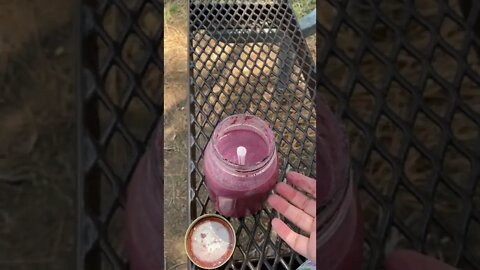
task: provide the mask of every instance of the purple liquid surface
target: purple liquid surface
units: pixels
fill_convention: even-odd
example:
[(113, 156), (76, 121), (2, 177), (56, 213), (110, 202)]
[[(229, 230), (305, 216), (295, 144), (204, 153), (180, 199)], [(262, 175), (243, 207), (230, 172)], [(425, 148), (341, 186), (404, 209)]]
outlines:
[(236, 164), (240, 164), (237, 157), (237, 148), (241, 146), (245, 147), (247, 151), (245, 161), (245, 165), (250, 166), (262, 161), (263, 160), (268, 157), (268, 145), (260, 135), (253, 131), (249, 130), (235, 130), (226, 133), (219, 139), (217, 144), (217, 148), (221, 156), (231, 162)]

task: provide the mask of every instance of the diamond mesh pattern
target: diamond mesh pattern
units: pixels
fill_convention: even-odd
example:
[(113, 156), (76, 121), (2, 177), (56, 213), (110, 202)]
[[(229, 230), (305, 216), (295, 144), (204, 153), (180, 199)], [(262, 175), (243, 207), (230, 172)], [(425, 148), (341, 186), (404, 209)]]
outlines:
[(79, 35), (78, 76), (79, 119), (78, 124), (78, 147), (79, 153), (78, 164), (77, 201), (78, 213), (77, 248), (77, 269), (125, 269), (127, 265), (122, 235), (125, 195), (128, 182), (152, 132), (163, 113), (163, 3), (156, 1), (127, 1), (106, 0), (102, 1), (81, 1), (78, 8), (81, 12), (77, 27)]
[[(314, 109), (315, 65), (299, 28), (295, 16), (286, 0), (249, 2), (241, 1), (190, 1), (189, 10), (190, 120), (190, 169), (189, 180), (191, 191), (189, 196), (190, 202), (190, 220), (194, 219), (201, 214), (215, 212), (208, 198), (202, 171), (203, 151), (216, 125), (228, 115), (247, 112), (256, 115), (269, 122), (274, 131), (281, 164), (281, 180), (288, 167), (314, 177), (315, 169), (315, 114)], [(275, 214), (269, 207), (253, 216), (240, 219), (230, 219), (235, 228), (238, 239), (237, 246), (232, 260), (227, 264), (227, 268), (238, 269), (293, 269), (305, 260), (294, 253), (278, 238), (272, 234), (270, 222)], [(194, 264), (189, 264), (189, 268), (195, 268)]]
[(480, 61), (479, 48), (480, 3), (476, 1), (395, 1), (391, 0), (377, 1), (352, 0), (348, 1), (320, 1), (317, 7), (317, 34), (319, 50), (317, 61), (319, 70), (319, 90), (327, 96), (338, 112), (342, 114), (350, 137), (355, 180), (359, 184), (367, 231), (365, 265), (367, 269), (379, 269), (385, 253), (395, 248), (413, 248), (434, 256), (462, 269), (480, 269), (480, 217), (479, 212), (480, 182)]

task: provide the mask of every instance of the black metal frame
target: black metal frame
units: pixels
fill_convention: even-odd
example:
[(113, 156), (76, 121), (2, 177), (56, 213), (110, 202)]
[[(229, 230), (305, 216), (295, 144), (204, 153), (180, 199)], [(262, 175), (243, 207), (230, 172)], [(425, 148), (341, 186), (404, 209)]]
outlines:
[[(381, 269), (385, 253), (395, 248), (413, 248), (437, 257), (462, 269), (480, 269), (480, 210), (480, 137), (476, 135), (480, 126), (480, 100), (475, 98), (480, 88), (480, 65), (478, 57), (480, 13), (480, 3), (476, 1), (440, 1), (429, 9), (425, 8), (429, 1), (366, 1), (361, 0), (335, 1), (320, 1), (316, 9), (324, 14), (335, 14), (332, 21), (325, 22), (317, 15), (317, 60), (319, 77), (318, 89), (329, 98), (335, 108), (343, 117), (350, 136), (352, 158), (355, 180), (359, 185), (367, 229), (365, 265), (367, 269)], [(422, 35), (430, 36), (429, 42), (421, 43)], [(455, 40), (456, 35), (462, 33), (463, 37)], [(445, 33), (448, 28), (459, 28)], [(461, 9), (469, 16), (464, 18)]]
[[(191, 190), (189, 197), (190, 222), (201, 214), (215, 212), (208, 198), (202, 171), (202, 161), (203, 151), (213, 130), (220, 120), (231, 114), (247, 112), (258, 116), (270, 123), (276, 136), (277, 147), (282, 164), (281, 169), (281, 180), (287, 166), (314, 177), (315, 171), (315, 117), (314, 110), (315, 66), (295, 17), (287, 1), (201, 1), (191, 0), (189, 12), (190, 112), (190, 154), (189, 182)], [(276, 214), (268, 207), (253, 216), (237, 219), (230, 219), (234, 226), (238, 239), (235, 254), (226, 267), (234, 269), (275, 269), (279, 268), (294, 269), (305, 259), (294, 253), (279, 239), (273, 239), (270, 221)], [(190, 262), (189, 269), (197, 268)]]

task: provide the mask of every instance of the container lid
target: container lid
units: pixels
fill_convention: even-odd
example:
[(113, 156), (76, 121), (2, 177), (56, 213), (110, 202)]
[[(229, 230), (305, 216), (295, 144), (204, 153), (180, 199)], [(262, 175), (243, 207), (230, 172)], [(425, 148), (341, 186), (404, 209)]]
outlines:
[(214, 269), (219, 267), (226, 263), (232, 256), (236, 245), (236, 239), (234, 230), (231, 224), (226, 219), (221, 216), (213, 214), (207, 214), (199, 217), (193, 221), (187, 230), (185, 237), (185, 247), (187, 255), (192, 262), (198, 267), (206, 269)]

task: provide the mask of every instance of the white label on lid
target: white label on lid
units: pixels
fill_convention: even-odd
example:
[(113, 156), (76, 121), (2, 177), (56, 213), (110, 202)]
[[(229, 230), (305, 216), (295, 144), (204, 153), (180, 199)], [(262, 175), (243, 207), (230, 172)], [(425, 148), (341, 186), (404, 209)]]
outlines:
[(222, 258), (229, 250), (229, 246), (231, 242), (233, 242), (227, 228), (223, 225), (217, 222), (211, 221), (213, 222), (205, 222), (198, 225), (194, 230), (192, 234), (192, 253), (203, 261), (208, 262), (216, 262)]

